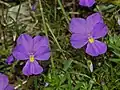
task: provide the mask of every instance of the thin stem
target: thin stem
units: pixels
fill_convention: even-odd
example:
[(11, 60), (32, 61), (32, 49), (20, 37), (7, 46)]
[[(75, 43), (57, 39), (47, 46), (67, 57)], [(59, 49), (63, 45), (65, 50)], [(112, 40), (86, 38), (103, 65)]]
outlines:
[(41, 0), (39, 0), (39, 4), (40, 10), (42, 17), (43, 25), (45, 32), (45, 33), (48, 38), (47, 27), (46, 29), (45, 19), (42, 6)]
[(16, 22), (17, 22), (20, 11), (21, 7), (21, 2), (18, 9), (18, 11), (16, 17)]
[(61, 51), (66, 61), (67, 59), (64, 53), (63, 52), (63, 51), (60, 45), (57, 40), (57, 39), (52, 31), (52, 30), (49, 25), (47, 22), (46, 24), (48, 28), (48, 29), (52, 35), (58, 47)]
[(70, 19), (67, 15), (62, 4), (60, 0), (58, 0), (58, 4), (59, 4), (62, 11), (65, 16), (65, 18), (68, 24), (69, 24), (69, 21)]
[(0, 0), (0, 4), (4, 4), (5, 6), (10, 7), (11, 5), (5, 2)]

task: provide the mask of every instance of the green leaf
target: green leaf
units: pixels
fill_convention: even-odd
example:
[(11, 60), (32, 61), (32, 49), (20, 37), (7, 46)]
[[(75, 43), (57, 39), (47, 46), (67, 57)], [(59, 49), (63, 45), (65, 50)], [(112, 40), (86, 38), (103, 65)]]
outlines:
[(64, 66), (63, 70), (66, 71), (67, 71), (71, 64), (72, 64), (73, 60), (65, 60), (64, 62)]
[(109, 61), (116, 62), (120, 62), (120, 59), (112, 58), (108, 60), (111, 60)]

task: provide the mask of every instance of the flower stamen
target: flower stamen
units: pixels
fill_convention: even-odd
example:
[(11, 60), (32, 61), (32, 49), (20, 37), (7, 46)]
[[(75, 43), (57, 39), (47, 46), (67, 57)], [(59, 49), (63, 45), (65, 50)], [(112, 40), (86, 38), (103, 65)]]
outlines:
[(35, 58), (34, 60), (34, 55), (30, 55), (30, 59), (29, 57), (30, 61), (30, 62), (34, 62)]
[(90, 38), (87, 40), (91, 43), (94, 43), (94, 38)]

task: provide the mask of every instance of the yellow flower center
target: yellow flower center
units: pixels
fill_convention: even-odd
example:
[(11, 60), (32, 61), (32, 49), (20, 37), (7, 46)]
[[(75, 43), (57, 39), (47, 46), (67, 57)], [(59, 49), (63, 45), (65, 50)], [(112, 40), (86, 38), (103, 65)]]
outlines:
[(94, 38), (90, 38), (87, 40), (91, 43), (94, 43)]
[(35, 58), (34, 60), (34, 55), (30, 55), (30, 59), (29, 57), (30, 61), (30, 62), (34, 62)]

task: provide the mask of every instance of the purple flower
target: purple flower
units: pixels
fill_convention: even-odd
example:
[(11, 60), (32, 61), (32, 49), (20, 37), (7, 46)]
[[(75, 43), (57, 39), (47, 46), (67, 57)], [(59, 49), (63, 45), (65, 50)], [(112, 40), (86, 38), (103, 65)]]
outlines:
[(31, 10), (34, 11), (36, 10), (36, 6), (37, 5), (33, 4)]
[(82, 6), (88, 6), (89, 7), (93, 6), (93, 5), (95, 2), (95, 0), (80, 0), (79, 4)]
[(32, 11), (35, 11), (38, 4), (39, 3), (38, 0), (34, 0), (31, 8)]
[(74, 48), (80, 48), (86, 45), (87, 43), (86, 53), (92, 56), (97, 56), (106, 52), (107, 48), (106, 44), (103, 43), (97, 40), (98, 39), (105, 36), (107, 34), (108, 30), (107, 26), (105, 25), (101, 16), (99, 13), (94, 13), (96, 14), (93, 14), (87, 17), (87, 19), (79, 18), (72, 18), (70, 25), (70, 30), (72, 34), (71, 39), (70, 38), (71, 43)]
[(10, 85), (9, 86), (9, 81), (7, 76), (3, 74), (0, 73), (0, 90), (14, 90), (14, 87)]
[(9, 65), (12, 64), (13, 60), (14, 62), (14, 58), (13, 55), (10, 55), (7, 59), (6, 61), (8, 65), (9, 63)]
[(18, 60), (27, 60), (27, 61), (23, 69), (24, 70), (22, 70), (25, 75), (40, 74), (43, 70), (43, 69), (39, 64), (37, 61), (38, 60), (48, 60), (50, 56), (50, 50), (49, 45), (48, 38), (44, 36), (36, 36), (33, 38), (30, 36), (26, 34), (23, 34), (19, 36), (17, 40), (17, 45), (13, 51), (13, 56)]

